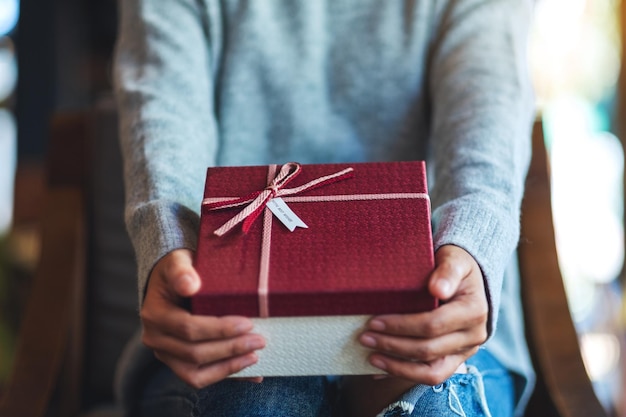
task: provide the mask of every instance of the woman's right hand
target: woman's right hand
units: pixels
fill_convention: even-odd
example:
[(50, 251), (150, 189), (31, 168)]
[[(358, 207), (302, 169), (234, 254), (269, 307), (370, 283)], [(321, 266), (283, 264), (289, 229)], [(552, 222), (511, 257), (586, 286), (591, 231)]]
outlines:
[(193, 296), (200, 289), (200, 279), (192, 264), (193, 252), (186, 249), (179, 249), (171, 252), (162, 258), (155, 266), (150, 275), (143, 304), (140, 315), (143, 329), (142, 338), (143, 343), (154, 351), (156, 357), (170, 367), (177, 376), (193, 387), (200, 388), (217, 382), (257, 362), (258, 358), (255, 351), (265, 346), (265, 340), (261, 335), (250, 333), (253, 327), (250, 319), (238, 316), (230, 316), (218, 317), (193, 315), (181, 306), (183, 298)]

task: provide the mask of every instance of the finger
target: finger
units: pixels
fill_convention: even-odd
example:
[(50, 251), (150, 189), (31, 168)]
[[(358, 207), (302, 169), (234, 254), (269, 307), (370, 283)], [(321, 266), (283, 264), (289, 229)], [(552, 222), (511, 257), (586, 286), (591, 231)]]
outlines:
[(444, 245), (435, 253), (436, 266), (429, 279), (429, 290), (434, 297), (441, 300), (448, 300), (456, 294), (462, 281), (472, 273), (480, 274), (480, 270), (477, 264), (471, 255), (461, 248), (451, 245)]
[(155, 330), (161, 333), (190, 342), (197, 342), (211, 340), (232, 338), (250, 332), (253, 328), (253, 324), (251, 320), (245, 317), (237, 316), (228, 316), (220, 317), (192, 315), (187, 311), (179, 307), (167, 308), (149, 308), (144, 305), (141, 311), (140, 315), (143, 326), (149, 330)]
[(367, 347), (374, 349), (379, 352), (392, 356), (403, 358), (414, 361), (429, 362), (445, 356), (453, 355), (461, 353), (479, 346), (484, 342), (486, 336), (478, 329), (470, 329), (472, 330), (447, 334), (435, 339), (419, 339), (393, 336), (377, 333), (367, 332), (360, 336), (360, 342)]
[(255, 334), (248, 334), (230, 339), (199, 343), (188, 343), (172, 337), (144, 332), (142, 340), (145, 345), (156, 351), (165, 352), (170, 356), (174, 357), (179, 360), (196, 366), (200, 366), (223, 360), (229, 358), (243, 355), (265, 347), (265, 340), (261, 335)]
[(196, 366), (180, 360), (166, 353), (160, 352), (155, 352), (155, 356), (169, 367), (182, 380), (194, 388), (199, 389), (220, 381), (258, 362), (258, 356), (254, 353), (250, 353), (240, 356), (231, 358), (203, 366)]
[(486, 323), (488, 316), (488, 306), (485, 299), (477, 297), (458, 298), (429, 312), (415, 314), (395, 315), (383, 315), (374, 317), (368, 322), (367, 327), (370, 331), (392, 335), (419, 338), (435, 338), (443, 335), (476, 327), (480, 327), (486, 333)]
[(179, 249), (171, 252), (162, 259), (159, 263), (157, 273), (167, 289), (172, 291), (177, 295), (181, 297), (189, 297), (193, 295), (200, 289), (201, 283), (200, 277), (193, 266), (193, 252), (187, 249)]
[(450, 355), (431, 362), (412, 362), (389, 356), (377, 353), (371, 355), (369, 360), (372, 365), (387, 372), (388, 374), (415, 382), (432, 386), (442, 383), (452, 375), (466, 359), (475, 353), (474, 349), (461, 354), (455, 355)]

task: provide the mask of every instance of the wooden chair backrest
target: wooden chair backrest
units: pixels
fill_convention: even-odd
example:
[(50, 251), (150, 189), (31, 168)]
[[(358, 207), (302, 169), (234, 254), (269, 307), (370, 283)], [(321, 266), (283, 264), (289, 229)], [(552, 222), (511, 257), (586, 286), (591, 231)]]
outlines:
[(527, 178), (522, 210), (521, 238), (518, 251), (527, 339), (529, 344), (534, 365), (537, 372), (537, 387), (531, 400), (526, 415), (534, 417), (552, 416), (569, 417), (602, 417), (608, 415), (597, 398), (583, 363), (577, 333), (572, 320), (558, 260), (552, 214), (550, 173), (542, 123), (537, 121), (533, 130), (533, 157)]

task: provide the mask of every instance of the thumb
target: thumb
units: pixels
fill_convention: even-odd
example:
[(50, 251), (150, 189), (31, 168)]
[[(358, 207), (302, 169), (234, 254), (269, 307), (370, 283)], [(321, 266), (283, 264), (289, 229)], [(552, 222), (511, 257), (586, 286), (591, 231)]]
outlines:
[(162, 275), (167, 286), (179, 296), (184, 297), (189, 297), (197, 293), (201, 285), (200, 277), (193, 266), (193, 252), (187, 249), (179, 249), (171, 252), (161, 260), (164, 262)]
[(429, 291), (434, 297), (444, 301), (453, 297), (456, 293), (462, 281), (469, 273), (471, 269), (466, 257), (472, 257), (461, 248), (451, 245), (444, 245), (438, 249), (435, 255), (435, 268), (430, 277), (429, 284)]

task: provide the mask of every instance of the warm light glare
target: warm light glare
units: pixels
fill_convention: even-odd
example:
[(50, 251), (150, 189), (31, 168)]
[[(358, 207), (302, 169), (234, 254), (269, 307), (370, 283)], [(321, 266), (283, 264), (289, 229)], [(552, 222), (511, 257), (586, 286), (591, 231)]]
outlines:
[(618, 32), (614, 9), (615, 0), (543, 0), (536, 2), (536, 7), (530, 54), (534, 82), (540, 107), (563, 93), (575, 92), (591, 100), (602, 100), (615, 84), (620, 68), (620, 51), (618, 47)]

